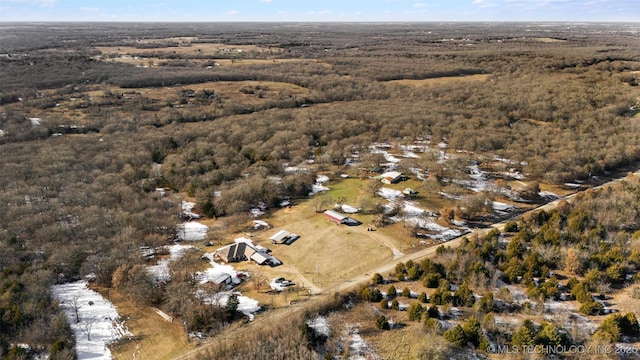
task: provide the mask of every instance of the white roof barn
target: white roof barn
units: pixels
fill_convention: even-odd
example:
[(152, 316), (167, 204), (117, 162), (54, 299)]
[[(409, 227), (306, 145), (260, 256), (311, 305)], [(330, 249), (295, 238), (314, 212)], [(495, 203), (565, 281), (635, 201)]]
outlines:
[(272, 236), (271, 235), (270, 240), (274, 243), (282, 243), (290, 234), (288, 231), (284, 230), (280, 230)]
[(380, 177), (381, 181), (386, 184), (391, 184), (396, 183), (402, 180), (402, 173), (395, 171), (390, 171), (392, 172), (387, 172), (382, 174)]

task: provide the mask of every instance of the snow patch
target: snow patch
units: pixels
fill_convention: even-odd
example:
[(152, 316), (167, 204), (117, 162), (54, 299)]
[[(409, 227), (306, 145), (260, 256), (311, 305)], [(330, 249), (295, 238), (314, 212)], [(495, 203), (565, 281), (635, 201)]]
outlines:
[(349, 328), (348, 332), (349, 334), (349, 360), (362, 360), (381, 359), (371, 348), (364, 340), (360, 335), (358, 326), (354, 326)]
[(231, 280), (233, 284), (240, 284), (241, 280), (238, 275), (238, 273), (232, 265), (215, 263), (214, 258), (214, 253), (208, 253), (203, 255), (203, 258), (207, 258), (211, 267), (206, 269), (201, 272), (196, 272), (195, 278), (200, 284), (204, 284), (215, 279), (219, 276), (223, 274), (227, 274), (231, 276)]
[(328, 337), (330, 333), (330, 329), (327, 317), (323, 316), (317, 316), (316, 318), (310, 319), (306, 321), (306, 324), (314, 330), (316, 334), (319, 334)]
[(316, 180), (316, 183), (321, 184), (329, 182), (329, 177), (325, 175), (319, 175)]
[[(361, 210), (357, 208), (349, 205), (343, 204), (342, 203), (341, 208), (342, 212), (351, 214), (352, 213), (357, 213)], [(338, 206), (338, 204), (335, 205)]]
[(315, 184), (312, 184), (312, 188), (310, 194), (309, 192), (309, 196), (312, 196), (318, 193), (327, 191), (330, 189), (329, 188), (323, 185), (329, 181), (329, 177), (325, 175), (321, 175), (317, 177), (316, 182)]
[[(70, 324), (75, 336), (77, 356), (79, 360), (91, 359), (96, 360), (112, 360), (112, 355), (107, 345), (128, 336), (132, 336), (132, 333), (128, 331), (120, 319), (115, 307), (98, 293), (87, 287), (87, 282), (82, 280), (76, 282), (56, 285), (52, 286), (52, 294), (60, 304)], [(76, 321), (76, 307), (78, 314), (79, 322)]]
[(389, 188), (383, 187), (378, 191), (378, 195), (379, 195), (384, 198), (391, 201), (395, 200), (396, 198), (403, 197), (403, 195), (401, 191)]
[(209, 229), (209, 227), (205, 225), (198, 222), (187, 222), (178, 226), (178, 239), (185, 241), (197, 241), (204, 240)]
[(267, 222), (260, 220), (253, 220), (253, 229), (269, 228), (270, 226)]
[(182, 211), (183, 216), (190, 219), (199, 219), (200, 215), (195, 213), (192, 211), (196, 204), (192, 202), (190, 202), (182, 201), (181, 205)]
[(429, 238), (441, 241), (447, 241), (458, 237), (471, 231), (468, 228), (458, 229), (449, 228), (438, 224), (431, 218), (422, 219), (424, 218), (415, 218), (411, 219), (408, 219), (407, 222), (429, 232), (421, 235)]
[(159, 260), (156, 265), (146, 267), (147, 272), (152, 275), (155, 280), (161, 282), (167, 282), (171, 280), (170, 272), (168, 266), (170, 262), (176, 261), (183, 257), (186, 250), (194, 247), (190, 245), (181, 245), (177, 244), (175, 245), (167, 246), (163, 247), (169, 251), (169, 257), (164, 259)]

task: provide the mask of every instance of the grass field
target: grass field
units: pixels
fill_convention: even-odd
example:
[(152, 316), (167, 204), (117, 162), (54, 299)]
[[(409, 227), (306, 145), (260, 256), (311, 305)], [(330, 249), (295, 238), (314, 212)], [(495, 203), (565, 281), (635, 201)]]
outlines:
[[(209, 55), (213, 56), (223, 54), (249, 52), (256, 52), (279, 53), (283, 50), (275, 48), (264, 48), (253, 45), (231, 45), (216, 43), (199, 43), (181, 42), (179, 46), (172, 46), (153, 48), (139, 48), (132, 46), (100, 46), (95, 48), (105, 55), (136, 55), (152, 53), (171, 53), (183, 55)], [(163, 39), (156, 42), (162, 44), (162, 40), (169, 42), (173, 39)]]
[(170, 323), (155, 313), (153, 309), (133, 303), (117, 290), (113, 289), (93, 288), (116, 306), (119, 315), (124, 319), (126, 326), (134, 334), (130, 340), (124, 339), (111, 347), (112, 354), (115, 359), (171, 359), (187, 350), (190, 346), (186, 341), (186, 334), (179, 322)]
[(439, 85), (456, 82), (484, 81), (488, 79), (490, 75), (486, 74), (476, 74), (474, 75), (454, 76), (434, 78), (418, 80), (412, 80), (408, 79), (396, 80), (389, 81), (389, 83), (393, 83), (398, 84), (405, 85), (422, 86)]
[[(185, 103), (180, 103), (183, 97), (181, 93), (186, 90), (192, 90), (199, 93), (205, 90), (214, 91), (220, 100), (210, 105), (209, 109), (215, 112), (216, 106), (255, 106), (259, 107), (264, 104), (284, 100), (302, 98), (310, 96), (309, 90), (300, 86), (288, 83), (264, 81), (220, 81), (197, 84), (165, 87), (143, 88), (122, 88), (115, 86), (101, 85), (87, 87), (87, 91), (73, 94), (57, 101), (54, 107), (43, 109), (31, 109), (29, 116), (42, 118), (45, 122), (51, 118), (64, 119), (69, 125), (91, 125), (96, 118), (87, 113), (87, 108), (107, 107), (121, 118), (134, 118), (139, 116), (141, 110), (146, 107), (154, 108), (156, 116), (163, 116), (178, 111), (168, 105), (177, 106), (182, 110), (202, 111), (202, 105), (195, 99), (187, 97)], [(121, 106), (115, 106), (109, 105), (114, 99), (112, 94), (117, 94), (123, 98)], [(245, 90), (252, 90), (255, 94), (247, 94)], [(44, 91), (51, 94), (53, 91)]]
[[(313, 198), (284, 209), (276, 210), (271, 216), (264, 219), (275, 227), (256, 235), (255, 241), (271, 248), (274, 256), (283, 261), (284, 265), (267, 272), (275, 276), (279, 270), (282, 276), (292, 273), (303, 277), (321, 289), (343, 281), (394, 258), (394, 252), (412, 252), (422, 248), (417, 246), (417, 239), (411, 238), (401, 224), (397, 224), (367, 232), (376, 215), (353, 214), (353, 217), (364, 223), (360, 226), (348, 226), (335, 224), (316, 211), (317, 198)], [(327, 196), (333, 199), (343, 198), (345, 204), (356, 206), (358, 197), (365, 196), (365, 181), (357, 179), (347, 179), (328, 183), (330, 189), (325, 195), (315, 195), (318, 197)], [(271, 235), (282, 229), (300, 235), (300, 239), (289, 245), (271, 245), (268, 240)]]
[[(194, 65), (201, 66), (214, 62), (222, 66), (232, 66), (263, 65), (287, 63), (298, 63), (302, 62), (311, 63), (316, 63), (321, 64), (326, 67), (330, 67), (331, 65), (325, 62), (312, 59), (286, 58), (250, 58), (230, 59), (213, 57), (213, 58), (205, 60), (199, 59), (189, 59), (188, 61)], [(127, 54), (123, 54), (116, 57), (109, 58), (107, 59), (99, 58), (99, 60), (108, 61), (112, 61), (130, 64), (138, 66), (156, 67), (163, 63), (170, 63), (172, 60), (155, 57), (140, 57), (136, 55), (132, 56)]]

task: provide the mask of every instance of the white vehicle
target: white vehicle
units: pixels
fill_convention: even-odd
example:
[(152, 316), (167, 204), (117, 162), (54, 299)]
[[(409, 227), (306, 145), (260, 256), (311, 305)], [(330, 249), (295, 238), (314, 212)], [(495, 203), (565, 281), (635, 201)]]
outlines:
[(270, 287), (274, 290), (278, 292), (285, 290), (286, 287), (290, 286), (295, 285), (294, 283), (281, 277), (277, 278), (275, 278), (271, 280), (270, 285)]

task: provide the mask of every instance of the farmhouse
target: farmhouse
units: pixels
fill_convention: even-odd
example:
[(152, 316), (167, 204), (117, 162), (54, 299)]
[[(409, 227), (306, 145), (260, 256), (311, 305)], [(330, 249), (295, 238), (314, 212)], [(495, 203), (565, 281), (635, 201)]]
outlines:
[(227, 263), (232, 262), (238, 262), (247, 260), (257, 251), (244, 242), (239, 242), (224, 247), (216, 250), (215, 256), (220, 259)]
[(343, 224), (351, 226), (355, 226), (363, 224), (359, 221), (344, 215), (333, 210), (327, 210), (323, 213), (325, 217), (326, 217), (331, 221), (335, 222), (338, 224)]

